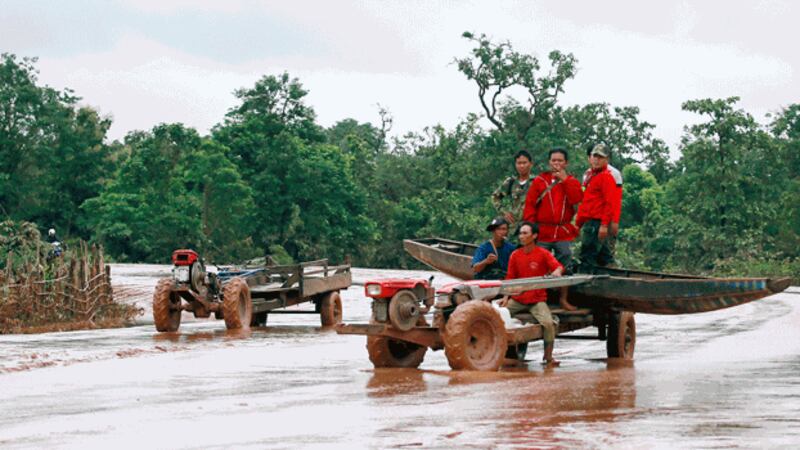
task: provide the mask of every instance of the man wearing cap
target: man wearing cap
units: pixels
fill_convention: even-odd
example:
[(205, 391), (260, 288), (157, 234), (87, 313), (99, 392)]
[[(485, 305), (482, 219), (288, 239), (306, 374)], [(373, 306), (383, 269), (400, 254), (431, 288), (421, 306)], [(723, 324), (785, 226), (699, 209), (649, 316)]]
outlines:
[(506, 240), (508, 233), (509, 226), (504, 217), (497, 217), (487, 226), (486, 230), (492, 233), (492, 237), (477, 248), (473, 255), (472, 266), (474, 274), (473, 279), (504, 279), (508, 268), (508, 262), (511, 254), (517, 247)]
[[(531, 185), (531, 178), (532, 158), (529, 152), (522, 150), (515, 154), (514, 159), (517, 175), (506, 178), (498, 188), (492, 193), (492, 203), (499, 214), (501, 214), (510, 225), (514, 225), (520, 222), (522, 219), (527, 193)], [(507, 199), (508, 206), (503, 203)]]
[[(611, 155), (609, 155), (609, 160), (608, 169), (611, 173), (617, 185), (615, 210), (614, 212), (614, 216), (609, 226), (607, 243), (612, 255), (614, 254), (616, 242), (619, 230), (619, 225), (621, 214), (623, 191), (623, 177), (620, 171), (610, 164)], [(594, 144), (588, 147), (586, 152), (590, 167), (584, 172), (582, 183), (584, 185), (592, 173), (591, 162), (591, 152), (594, 147)]]
[(609, 148), (603, 144), (597, 144), (592, 147), (589, 160), (592, 169), (584, 181), (584, 188), (583, 201), (579, 207), (576, 221), (576, 225), (581, 228), (581, 248), (580, 259), (583, 266), (606, 266), (614, 264), (614, 257), (608, 244), (609, 228), (615, 217), (621, 198), (619, 194), (621, 191), (608, 167)]
[[(549, 251), (536, 245), (539, 229), (537, 225), (527, 221), (523, 221), (518, 228), (518, 236), (522, 247), (513, 252), (510, 259), (506, 279), (538, 277), (547, 275), (562, 276), (564, 268)], [(512, 315), (523, 312), (529, 312), (542, 327), (544, 346), (543, 362), (549, 366), (556, 366), (560, 363), (553, 358), (554, 339), (558, 325), (558, 319), (553, 317), (547, 304), (547, 295), (545, 289), (535, 289), (522, 292), (509, 298), (505, 296), (500, 302), (500, 306), (507, 307)]]

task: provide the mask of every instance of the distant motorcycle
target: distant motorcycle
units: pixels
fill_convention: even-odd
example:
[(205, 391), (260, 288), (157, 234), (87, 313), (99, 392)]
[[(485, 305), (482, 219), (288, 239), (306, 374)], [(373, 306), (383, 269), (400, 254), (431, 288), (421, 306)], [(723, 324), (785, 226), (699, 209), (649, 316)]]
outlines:
[(57, 258), (60, 258), (63, 254), (63, 247), (59, 241), (52, 241), (50, 251), (48, 252), (47, 261), (51, 261)]

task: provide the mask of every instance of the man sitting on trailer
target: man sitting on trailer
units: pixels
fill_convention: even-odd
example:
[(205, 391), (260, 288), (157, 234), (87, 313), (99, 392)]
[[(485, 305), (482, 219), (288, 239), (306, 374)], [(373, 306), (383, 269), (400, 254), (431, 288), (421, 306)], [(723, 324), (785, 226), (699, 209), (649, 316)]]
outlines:
[[(562, 276), (564, 268), (549, 251), (536, 245), (539, 230), (537, 225), (524, 220), (519, 226), (518, 235), (522, 247), (514, 251), (510, 257), (506, 279), (512, 279), (538, 277), (546, 275)], [(536, 289), (523, 292), (510, 298), (505, 297), (501, 300), (500, 305), (508, 308), (512, 316), (522, 312), (529, 312), (543, 328), (544, 351), (543, 362), (550, 367), (558, 366), (560, 362), (553, 358), (553, 352), (557, 319), (554, 319), (546, 302), (547, 296), (545, 289)]]
[(508, 266), (508, 262), (511, 254), (517, 247), (506, 240), (509, 229), (508, 223), (503, 216), (494, 218), (491, 223), (487, 226), (486, 230), (492, 233), (492, 237), (477, 248), (473, 255), (472, 266), (474, 274), (474, 279), (493, 279), (500, 280), (505, 278)]

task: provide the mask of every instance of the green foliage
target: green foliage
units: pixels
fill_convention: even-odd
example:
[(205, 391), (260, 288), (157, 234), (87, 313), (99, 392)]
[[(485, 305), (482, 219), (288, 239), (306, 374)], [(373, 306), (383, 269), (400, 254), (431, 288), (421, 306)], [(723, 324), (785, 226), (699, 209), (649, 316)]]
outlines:
[(41, 261), (45, 261), (47, 247), (42, 245), (40, 233), (34, 223), (22, 221), (18, 222), (8, 220), (0, 222), (0, 269), (6, 269), (10, 267), (12, 270), (16, 270), (26, 263), (37, 264)]
[(369, 183), (359, 186), (354, 178), (354, 158), (359, 157), (359, 168), (363, 175), (371, 168), (369, 159), (379, 148), (369, 146), (370, 127), (360, 129), (351, 122), (340, 124), (339, 128), (329, 131), (329, 137), (339, 140), (343, 147), (324, 144), (324, 133), (314, 122), (314, 111), (302, 102), (306, 92), (297, 80), (284, 73), (281, 77), (268, 76), (260, 79), (252, 89), (239, 89), (236, 94), (242, 103), (230, 111), (225, 122), (214, 130), (214, 139), (230, 148), (230, 155), (254, 193), (253, 221), (259, 225), (254, 231), (255, 243), (265, 251), (276, 245), (286, 249), (293, 258), (321, 258), (341, 259), (347, 254), (357, 254), (376, 239), (375, 223), (366, 213), (367, 199), (365, 188)]
[[(477, 84), (479, 100), (487, 118), (501, 131), (515, 132), (519, 139), (524, 138), (529, 130), (538, 122), (547, 120), (550, 112), (557, 103), (558, 95), (564, 92), (564, 83), (575, 76), (577, 61), (573, 55), (554, 50), (549, 53), (550, 71), (547, 75), (539, 75), (541, 66), (537, 57), (516, 51), (509, 42), (494, 43), (484, 33), (477, 37), (471, 32), (464, 32), (462, 36), (472, 42), (475, 46), (471, 52), (471, 56), (455, 60), (458, 70)], [(520, 89), (525, 93), (527, 105), (521, 108), (511, 100), (500, 97), (503, 93), (515, 88)], [(512, 107), (503, 109), (503, 101), (511, 103)], [(509, 125), (513, 125), (513, 130), (507, 130)]]
[(91, 231), (77, 226), (83, 218), (79, 206), (87, 199), (97, 196), (114, 169), (110, 148), (103, 143), (111, 121), (106, 118), (100, 118), (94, 109), (76, 107), (79, 99), (68, 90), (61, 92), (38, 84), (35, 58), (19, 58), (3, 53), (0, 57), (0, 170), (0, 213), (13, 219), (33, 221), (57, 228), (64, 237), (76, 234), (86, 237)]
[(684, 103), (684, 109), (706, 116), (708, 120), (690, 127), (682, 143), (682, 156), (677, 165), (679, 175), (668, 181), (666, 192), (667, 202), (672, 212), (672, 230), (675, 235), (675, 253), (679, 254), (687, 269), (710, 270), (716, 260), (726, 259), (741, 250), (745, 242), (737, 236), (752, 234), (768, 239), (765, 226), (776, 219), (779, 213), (776, 209), (779, 190), (770, 180), (778, 181), (779, 163), (772, 139), (748, 113), (734, 107), (738, 99), (734, 97), (722, 100), (697, 100)]
[(2, 55), (0, 74), (0, 213), (16, 219), (32, 220), (103, 242), (110, 255), (120, 261), (166, 261), (175, 247), (196, 247), (210, 262), (234, 262), (267, 255), (280, 263), (328, 257), (334, 262), (350, 254), (355, 264), (382, 267), (420, 267), (402, 252), (402, 239), (437, 235), (476, 243), (488, 237), (483, 228), (494, 214), (489, 195), (505, 177), (515, 174), (512, 155), (523, 148), (534, 154), (534, 173), (547, 169), (547, 151), (559, 145), (570, 153), (570, 172), (579, 177), (587, 167), (585, 149), (600, 141), (612, 148), (612, 164), (622, 171), (626, 183), (617, 258), (626, 266), (677, 272), (763, 275), (796, 272), (800, 236), (800, 105), (789, 105), (763, 125), (737, 106), (738, 98), (687, 100), (682, 108), (703, 118), (685, 131), (678, 161), (669, 161), (667, 144), (652, 135), (656, 126), (644, 120), (638, 107), (595, 103), (565, 107), (558, 102), (567, 82), (576, 75), (576, 57), (556, 50), (549, 53), (546, 62), (482, 35), (463, 33), (473, 46), (468, 56), (454, 60), (458, 70), (477, 85), (480, 109), (495, 128), (481, 128), (479, 115), (469, 113), (451, 130), (437, 124), (387, 141), (393, 118), (380, 107), (378, 125), (344, 118), (326, 130), (317, 123), (315, 112), (306, 102), (307, 90), (287, 73), (263, 76), (254, 85), (235, 91), (238, 102), (206, 138), (181, 124), (161, 124), (148, 131), (131, 132), (123, 142), (105, 143), (110, 121), (89, 108), (77, 108), (77, 96), (37, 85), (35, 60)]
[(606, 143), (612, 150), (612, 163), (620, 169), (634, 163), (648, 167), (653, 175), (662, 182), (669, 176), (668, 149), (665, 143), (651, 135), (655, 125), (640, 119), (638, 107), (612, 107), (605, 103), (594, 103), (582, 106), (574, 106), (558, 112), (556, 120), (561, 128), (562, 142), (566, 147), (576, 150), (576, 159), (580, 159), (579, 167), (588, 167), (585, 163), (586, 158), (585, 149), (598, 142)]
[(167, 261), (173, 249), (189, 247), (199, 249), (209, 260), (228, 260), (252, 256), (253, 251), (249, 242), (252, 202), (250, 190), (241, 180), (234, 166), (225, 156), (225, 149), (218, 144), (201, 139), (196, 132), (179, 124), (168, 125), (162, 124), (149, 133), (139, 132), (128, 134), (125, 143), (132, 155), (124, 162), (117, 177), (101, 195), (86, 202), (83, 206), (89, 214), (89, 226), (96, 230), (96, 239), (104, 243), (108, 252), (119, 261)]

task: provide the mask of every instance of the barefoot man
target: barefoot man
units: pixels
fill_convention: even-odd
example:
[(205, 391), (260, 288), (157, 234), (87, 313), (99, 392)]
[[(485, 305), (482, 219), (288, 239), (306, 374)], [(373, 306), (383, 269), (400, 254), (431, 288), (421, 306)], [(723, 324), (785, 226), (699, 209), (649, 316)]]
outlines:
[[(523, 247), (516, 250), (511, 254), (506, 279), (537, 277), (546, 275), (561, 276), (564, 268), (549, 251), (536, 245), (536, 241), (539, 230), (537, 225), (523, 220), (519, 227), (518, 234), (520, 243)], [(507, 307), (512, 315), (526, 311), (530, 313), (543, 328), (544, 352), (543, 362), (549, 366), (556, 366), (560, 363), (553, 358), (553, 351), (556, 327), (557, 326), (546, 302), (546, 292), (544, 288), (526, 291), (510, 298), (506, 297), (501, 300), (500, 305)]]

